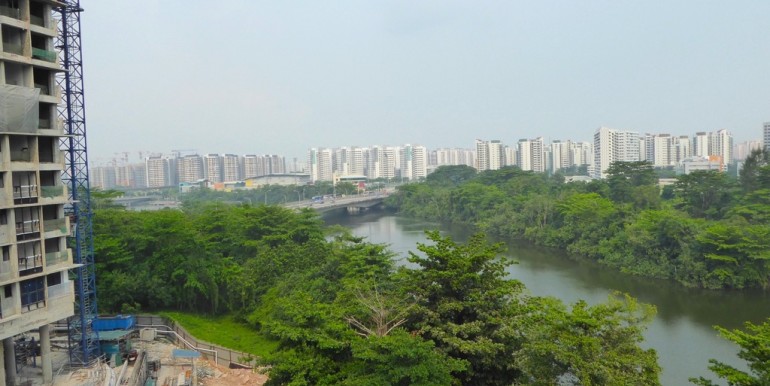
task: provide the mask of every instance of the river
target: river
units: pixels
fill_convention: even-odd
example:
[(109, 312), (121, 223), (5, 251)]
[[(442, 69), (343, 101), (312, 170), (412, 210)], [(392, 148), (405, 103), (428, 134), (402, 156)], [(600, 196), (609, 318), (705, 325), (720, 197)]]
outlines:
[[(729, 328), (741, 327), (745, 321), (759, 323), (770, 317), (770, 293), (763, 291), (710, 291), (685, 288), (672, 282), (634, 277), (600, 266), (596, 263), (572, 259), (563, 251), (540, 247), (523, 241), (509, 241), (507, 253), (519, 262), (508, 269), (510, 277), (522, 281), (533, 295), (557, 297), (570, 304), (581, 298), (592, 304), (604, 301), (612, 291), (626, 292), (643, 302), (655, 305), (658, 313), (646, 332), (644, 346), (653, 348), (657, 351), (662, 369), (661, 379), (662, 385), (688, 385), (688, 377), (703, 376), (714, 378), (707, 369), (708, 361), (712, 357), (742, 369), (747, 368), (736, 356), (737, 346), (718, 336), (712, 325), (719, 325)], [(327, 223), (343, 225), (351, 229), (355, 235), (366, 237), (369, 242), (388, 244), (401, 260), (410, 251), (416, 251), (416, 243), (426, 241), (424, 229), (438, 229), (459, 241), (466, 240), (471, 233), (468, 229), (447, 227), (439, 224), (374, 212), (359, 216), (344, 216), (327, 217)]]

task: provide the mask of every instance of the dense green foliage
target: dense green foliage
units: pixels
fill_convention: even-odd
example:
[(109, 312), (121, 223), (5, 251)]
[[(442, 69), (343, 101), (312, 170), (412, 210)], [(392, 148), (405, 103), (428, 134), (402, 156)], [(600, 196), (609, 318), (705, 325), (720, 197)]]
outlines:
[[(186, 205), (183, 211), (130, 212), (105, 206), (95, 212), (94, 225), (100, 311), (125, 312), (162, 309), (198, 313), (222, 322), (221, 335), (242, 344), (235, 324), (252, 329), (258, 337), (250, 344), (267, 346), (258, 348), (236, 347), (244, 351), (266, 355), (260, 360), (269, 365), (270, 385), (447, 385), (576, 384), (585, 385), (622, 384), (658, 385), (658, 368), (655, 351), (639, 348), (643, 330), (654, 310), (619, 294), (605, 304), (589, 306), (582, 302), (568, 307), (555, 299), (529, 296), (521, 284), (504, 276), (510, 261), (500, 256), (501, 246), (489, 244), (481, 234), (462, 245), (435, 232), (428, 232), (429, 241), (408, 257), (414, 267), (398, 267), (384, 246), (367, 243), (342, 229), (325, 229), (313, 211), (294, 212), (280, 207), (199, 203)], [(220, 342), (215, 331), (203, 330), (208, 340)], [(450, 179), (448, 185), (463, 186), (463, 181)], [(197, 321), (184, 314), (173, 314), (180, 317)]]
[(697, 171), (677, 177), (676, 183), (661, 191), (657, 184), (657, 177), (650, 164), (642, 162), (614, 163), (609, 167), (607, 180), (565, 183), (563, 175), (550, 176), (523, 171), (514, 167), (474, 174), (465, 166), (442, 166), (423, 183), (404, 185), (386, 203), (404, 215), (472, 226), (495, 237), (508, 238), (525, 238), (541, 244), (561, 248), (632, 274), (675, 280), (687, 286), (710, 288), (770, 288), (770, 197), (770, 158), (765, 151), (756, 151), (747, 160), (739, 180), (715, 171)]
[[(770, 385), (770, 318), (763, 323), (758, 325), (746, 322), (746, 331), (738, 330), (730, 330), (720, 327), (715, 327), (723, 337), (739, 345), (740, 349), (738, 357), (746, 361), (750, 370), (749, 373), (711, 358), (709, 369), (722, 379), (726, 380), (730, 386), (761, 386)], [(695, 384), (705, 386), (716, 386), (713, 382), (702, 377), (689, 379)]]

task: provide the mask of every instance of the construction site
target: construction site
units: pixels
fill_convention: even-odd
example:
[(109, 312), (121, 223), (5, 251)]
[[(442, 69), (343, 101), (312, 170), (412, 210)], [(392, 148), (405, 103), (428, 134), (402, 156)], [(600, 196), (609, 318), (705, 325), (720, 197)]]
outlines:
[(80, 21), (83, 10), (78, 0), (0, 0), (0, 248), (2, 255), (0, 262), (0, 385), (197, 385), (260, 384), (261, 375), (250, 369), (228, 369), (248, 366), (228, 360), (227, 367), (221, 367), (218, 352), (210, 348), (207, 355), (168, 326), (136, 323), (133, 316), (98, 317), (94, 264), (92, 221), (86, 130)]
[(215, 386), (262, 385), (268, 378), (248, 362), (247, 354), (196, 340), (181, 327), (162, 317), (149, 315), (134, 316), (124, 315), (96, 318), (94, 328), (98, 332), (101, 356), (88, 366), (72, 366), (68, 355), (67, 326), (63, 323), (51, 323), (51, 351), (49, 355), (53, 370), (51, 381), (44, 381), (40, 351), (39, 336), (31, 331), (16, 338), (16, 385), (99, 386), (118, 385), (141, 386)]

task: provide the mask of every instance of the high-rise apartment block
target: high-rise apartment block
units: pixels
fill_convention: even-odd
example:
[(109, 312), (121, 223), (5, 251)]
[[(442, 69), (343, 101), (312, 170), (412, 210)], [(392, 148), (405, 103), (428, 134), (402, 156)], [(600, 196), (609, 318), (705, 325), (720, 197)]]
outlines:
[(239, 181), (243, 180), (242, 175), (241, 159), (238, 155), (232, 154), (222, 154), (222, 170), (223, 182), (232, 182)]
[(770, 151), (770, 122), (765, 122), (763, 125), (763, 137), (764, 149), (768, 151)]
[(691, 148), (693, 156), (704, 157), (708, 157), (709, 153), (709, 134), (705, 132), (698, 132), (694, 135)]
[(669, 134), (645, 134), (643, 138), (643, 155), (642, 159), (649, 162), (656, 167), (666, 167), (678, 165), (682, 161), (691, 156), (691, 145), (690, 139), (686, 136), (673, 136)]
[(528, 171), (541, 172), (545, 172), (546, 162), (544, 151), (544, 144), (542, 136), (535, 139), (521, 139), (518, 141), (517, 158), (516, 164), (523, 170)]
[(332, 149), (318, 148), (311, 148), (308, 152), (307, 173), (311, 174), (311, 181), (332, 181), (341, 177), (350, 176), (364, 176), (369, 179), (392, 179), (397, 178), (413, 180), (423, 179), (427, 174), (431, 155), (425, 146), (408, 144), (403, 146), (381, 146), (377, 145), (370, 147), (344, 147)]
[(430, 153), (434, 154), (430, 157), (436, 161), (430, 165), (432, 166), (455, 165), (465, 165), (475, 167), (476, 154), (473, 150), (457, 148), (445, 148), (441, 149), (436, 149)]
[(2, 384), (17, 377), (13, 337), (31, 330), (37, 330), (42, 344), (42, 366), (44, 382), (52, 382), (49, 324), (74, 315), (73, 283), (69, 281), (69, 270), (75, 268), (66, 238), (70, 233), (70, 225), (64, 209), (68, 202), (67, 188), (62, 184), (61, 174), (65, 167), (65, 157), (58, 144), (65, 135), (62, 124), (57, 117), (57, 105), (62, 97), (54, 75), (62, 70), (55, 51), (56, 23), (52, 16), (52, 1), (34, 0), (0, 1), (0, 254), (0, 339), (4, 340), (0, 348), (0, 380)]
[(332, 150), (325, 148), (311, 148), (308, 154), (308, 159), (307, 163), (311, 177), (311, 181), (332, 181), (333, 177)]
[(571, 156), (571, 141), (566, 141), (554, 140), (550, 145), (550, 152), (548, 152), (550, 159), (549, 163), (551, 172), (554, 173), (561, 169), (570, 167), (572, 163)]
[(203, 158), (199, 155), (195, 154), (191, 154), (177, 158), (177, 167), (178, 183), (192, 183), (200, 181), (204, 178), (204, 165)]
[(730, 132), (724, 128), (715, 132), (697, 132), (693, 138), (692, 145), (692, 155), (695, 156), (707, 158), (716, 156), (720, 158), (723, 165), (729, 164), (733, 159), (732, 151), (733, 147), (733, 138)]
[(763, 142), (759, 140), (755, 140), (751, 141), (746, 141), (741, 143), (735, 144), (733, 151), (733, 160), (744, 161), (750, 153), (755, 150), (762, 149), (763, 147)]
[(476, 158), (477, 156), (476, 166), (479, 171), (488, 170), (497, 170), (506, 165), (504, 146), (500, 140), (493, 140), (489, 141), (483, 140), (476, 140)]
[(223, 175), (223, 158), (218, 154), (207, 154), (203, 156), (204, 173), (204, 178), (210, 182), (215, 183), (224, 182)]
[(176, 185), (176, 163), (174, 158), (165, 157), (159, 156), (150, 156), (145, 159), (145, 167), (147, 184), (146, 186), (150, 188), (156, 188), (172, 186)]
[(594, 178), (602, 178), (606, 177), (606, 171), (613, 162), (620, 161), (631, 162), (640, 160), (640, 137), (638, 132), (620, 130), (616, 130), (604, 127), (600, 127), (594, 134)]
[(402, 147), (400, 153), (401, 160), (399, 169), (401, 178), (412, 180), (417, 180), (424, 179), (427, 175), (427, 149), (423, 146), (417, 145), (413, 146), (408, 144)]
[(713, 133), (709, 133), (709, 156), (716, 156), (720, 157), (723, 165), (731, 163), (733, 159), (732, 155), (733, 143), (733, 138), (730, 132), (725, 129), (721, 129)]

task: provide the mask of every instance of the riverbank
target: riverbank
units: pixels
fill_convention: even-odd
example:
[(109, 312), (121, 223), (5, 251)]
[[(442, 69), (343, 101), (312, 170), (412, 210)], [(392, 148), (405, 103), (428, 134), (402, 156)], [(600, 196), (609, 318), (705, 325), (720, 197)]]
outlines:
[[(532, 294), (540, 296), (553, 296), (571, 304), (581, 298), (593, 304), (605, 301), (612, 291), (626, 292), (643, 302), (657, 306), (658, 313), (646, 333), (644, 346), (656, 349), (662, 368), (661, 383), (665, 385), (686, 385), (689, 377), (707, 375), (708, 359), (715, 358), (740, 368), (746, 367), (736, 356), (737, 348), (729, 342), (719, 337), (712, 326), (719, 325), (730, 328), (741, 327), (745, 321), (758, 323), (770, 317), (770, 293), (758, 290), (732, 291), (715, 291), (682, 287), (675, 283), (624, 274), (591, 261), (573, 260), (562, 251), (519, 240), (508, 242), (508, 254), (519, 262), (508, 270), (510, 276), (523, 282)], [(375, 243), (387, 244), (402, 262), (409, 251), (416, 251), (416, 244), (426, 242), (424, 229), (438, 229), (458, 240), (465, 240), (473, 233), (470, 229), (417, 219), (412, 219), (379, 212), (358, 216), (342, 216), (326, 219), (327, 223), (349, 227), (354, 234)]]
[(507, 239), (524, 238), (541, 245), (552, 246), (633, 275), (672, 280), (688, 287), (715, 289), (770, 289), (770, 267), (765, 256), (770, 256), (770, 245), (766, 241), (770, 234), (770, 203), (764, 190), (740, 189), (736, 181), (719, 172), (698, 172), (677, 177), (677, 182), (661, 190), (651, 164), (634, 162), (613, 164), (606, 179), (580, 183), (564, 183), (564, 176), (549, 176), (525, 171), (512, 167), (477, 172), (467, 167), (440, 167), (423, 182), (404, 185), (386, 200), (386, 205), (403, 215), (445, 223), (466, 225), (490, 235)]

